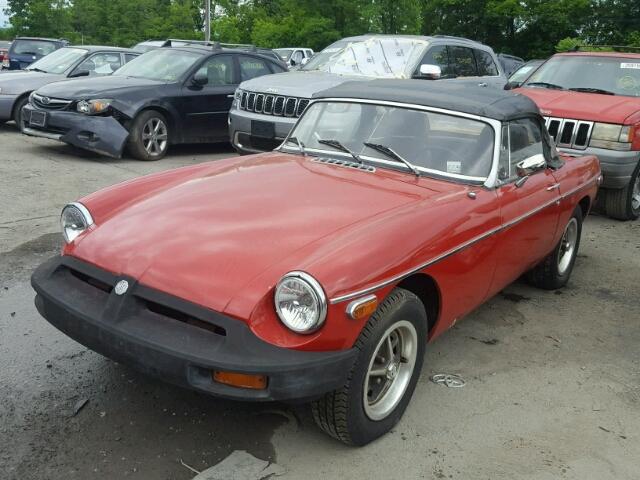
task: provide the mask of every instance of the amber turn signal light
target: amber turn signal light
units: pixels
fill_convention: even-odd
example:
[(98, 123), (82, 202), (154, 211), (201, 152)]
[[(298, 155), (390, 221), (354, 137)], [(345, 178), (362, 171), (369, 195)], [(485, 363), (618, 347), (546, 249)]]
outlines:
[(369, 296), (356, 300), (350, 303), (347, 308), (347, 313), (351, 318), (355, 320), (359, 320), (367, 318), (373, 314), (377, 308), (378, 300), (375, 295), (369, 295)]
[(239, 388), (244, 388), (248, 389), (261, 390), (265, 389), (267, 385), (267, 376), (261, 375), (252, 375), (232, 372), (218, 371), (213, 371), (212, 374), (213, 380), (219, 383)]

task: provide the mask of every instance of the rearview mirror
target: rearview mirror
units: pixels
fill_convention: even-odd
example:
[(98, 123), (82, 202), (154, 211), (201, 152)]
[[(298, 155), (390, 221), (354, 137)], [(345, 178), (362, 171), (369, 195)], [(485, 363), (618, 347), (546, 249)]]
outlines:
[(526, 177), (546, 167), (546, 160), (543, 154), (536, 154), (525, 159), (520, 162), (516, 165), (517, 173), (520, 178)]
[(192, 80), (193, 85), (201, 86), (201, 87), (208, 84), (208, 76), (206, 72), (202, 71), (198, 71), (194, 76)]
[(436, 80), (440, 78), (442, 73), (440, 67), (436, 65), (428, 64), (421, 64), (419, 71), (420, 73), (419, 78), (431, 80)]

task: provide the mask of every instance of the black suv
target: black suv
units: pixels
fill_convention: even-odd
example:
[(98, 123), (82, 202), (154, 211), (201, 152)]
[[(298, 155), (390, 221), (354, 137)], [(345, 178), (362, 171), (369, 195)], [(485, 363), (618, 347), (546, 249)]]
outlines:
[(132, 156), (141, 160), (157, 160), (163, 157), (171, 144), (188, 143), (202, 143), (228, 141), (228, 113), (234, 98), (234, 92), (240, 82), (264, 75), (287, 71), (284, 64), (265, 55), (253, 47), (226, 48), (218, 44), (194, 44), (177, 47), (164, 47), (149, 52), (135, 59), (108, 77), (60, 82), (43, 87), (32, 94), (29, 103), (23, 110), (22, 132), (26, 134), (58, 140), (108, 156), (120, 157), (126, 147)]

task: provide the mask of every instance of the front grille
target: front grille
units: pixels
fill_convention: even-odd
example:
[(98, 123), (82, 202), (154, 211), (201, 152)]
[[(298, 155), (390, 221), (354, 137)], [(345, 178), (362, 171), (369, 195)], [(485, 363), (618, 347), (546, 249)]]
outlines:
[(266, 94), (244, 91), (242, 95), (240, 103), (240, 109), (253, 112), (269, 115), (293, 117), (300, 117), (311, 100), (304, 98), (279, 96), (270, 94)]
[(71, 100), (62, 99), (56, 98), (46, 97), (38, 94), (34, 94), (32, 98), (32, 102), (37, 108), (47, 110), (65, 110), (74, 102)]
[(579, 120), (550, 117), (545, 117), (546, 125), (548, 131), (558, 147), (562, 147), (583, 150), (588, 147), (593, 127), (593, 122)]

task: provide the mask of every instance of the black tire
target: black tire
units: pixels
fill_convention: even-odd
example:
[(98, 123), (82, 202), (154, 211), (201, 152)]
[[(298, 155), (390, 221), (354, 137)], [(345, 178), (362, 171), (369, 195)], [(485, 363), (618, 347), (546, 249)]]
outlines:
[(613, 190), (604, 190), (605, 197), (604, 200), (606, 214), (610, 217), (619, 220), (625, 221), (638, 219), (640, 216), (640, 200), (637, 199), (640, 194), (640, 162), (635, 170), (629, 183), (625, 188)]
[(27, 105), (29, 101), (28, 97), (26, 96), (21, 98), (15, 103), (12, 114), (12, 118), (16, 124), (16, 125), (22, 132), (23, 126), (23, 120), (22, 111), (23, 107)]
[[(136, 117), (131, 124), (129, 138), (127, 142), (127, 149), (134, 158), (144, 161), (154, 161), (162, 159), (167, 153), (170, 143), (170, 138), (169, 123), (163, 114), (154, 110), (145, 110)], [(147, 149), (145, 145), (146, 141), (142, 136), (150, 133), (146, 130), (151, 122), (161, 122), (166, 133), (166, 137), (163, 139), (164, 143), (157, 144), (158, 147), (163, 146), (157, 152), (153, 146), (151, 151)]]
[[(339, 389), (329, 393), (311, 404), (314, 420), (324, 432), (348, 445), (365, 445), (388, 432), (401, 418), (412, 396), (422, 368), (427, 339), (428, 327), (427, 317), (424, 306), (417, 296), (407, 290), (396, 288), (382, 303), (366, 324), (354, 346), (359, 352), (345, 385)], [(380, 345), (389, 330), (400, 323), (413, 325), (417, 337), (414, 366), (405, 389), (398, 401), (384, 418), (375, 421), (371, 419), (365, 410), (365, 381), (368, 377), (369, 368)]]
[[(578, 206), (565, 226), (563, 235), (558, 244), (550, 254), (538, 265), (528, 272), (527, 278), (531, 284), (539, 288), (550, 290), (554, 290), (562, 287), (566, 285), (571, 275), (577, 256), (580, 244), (583, 219), (582, 208)], [(567, 246), (565, 240), (571, 225), (575, 221), (576, 232), (576, 236), (573, 249), (567, 263), (561, 266), (561, 258), (565, 254)]]

